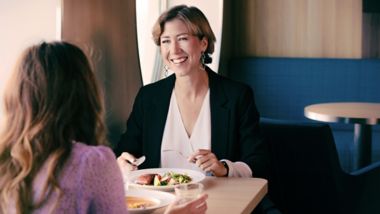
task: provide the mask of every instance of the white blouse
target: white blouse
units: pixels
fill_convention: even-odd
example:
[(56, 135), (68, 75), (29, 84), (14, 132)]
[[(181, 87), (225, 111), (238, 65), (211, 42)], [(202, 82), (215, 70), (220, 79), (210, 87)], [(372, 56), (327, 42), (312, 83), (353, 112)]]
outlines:
[[(163, 135), (161, 147), (161, 167), (166, 168), (183, 168), (195, 170), (204, 173), (202, 170), (193, 163), (191, 163), (186, 159), (193, 153), (200, 149), (206, 149), (211, 150), (211, 122), (210, 99), (210, 91), (209, 89), (203, 101), (200, 112), (193, 128), (191, 136), (189, 137), (184, 126), (177, 102), (175, 94), (173, 90)], [(250, 177), (252, 173), (248, 165), (242, 162), (232, 162), (228, 160), (225, 160), (229, 167), (229, 176), (240, 177)]]
[(185, 168), (204, 172), (193, 163), (190, 163), (187, 159), (189, 156), (199, 149), (211, 149), (211, 119), (210, 112), (209, 89), (202, 104), (200, 112), (193, 128), (191, 136), (189, 137), (184, 126), (175, 95), (174, 89), (171, 96), (170, 104), (163, 136), (161, 148), (161, 167), (168, 168)]

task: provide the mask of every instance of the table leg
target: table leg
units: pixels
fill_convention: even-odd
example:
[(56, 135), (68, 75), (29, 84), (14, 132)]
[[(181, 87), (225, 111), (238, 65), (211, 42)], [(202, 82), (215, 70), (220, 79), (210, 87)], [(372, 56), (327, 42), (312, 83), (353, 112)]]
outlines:
[(354, 146), (353, 165), (353, 169), (356, 170), (366, 166), (370, 164), (371, 162), (371, 155), (372, 150), (371, 146), (372, 136), (372, 129), (371, 125), (358, 124), (354, 124)]

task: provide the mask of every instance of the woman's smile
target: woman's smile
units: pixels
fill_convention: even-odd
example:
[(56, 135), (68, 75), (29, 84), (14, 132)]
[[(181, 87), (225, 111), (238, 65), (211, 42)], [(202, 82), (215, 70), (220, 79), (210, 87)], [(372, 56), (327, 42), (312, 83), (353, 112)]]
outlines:
[(185, 56), (183, 57), (179, 57), (170, 59), (171, 62), (176, 65), (181, 64), (187, 60), (189, 58)]

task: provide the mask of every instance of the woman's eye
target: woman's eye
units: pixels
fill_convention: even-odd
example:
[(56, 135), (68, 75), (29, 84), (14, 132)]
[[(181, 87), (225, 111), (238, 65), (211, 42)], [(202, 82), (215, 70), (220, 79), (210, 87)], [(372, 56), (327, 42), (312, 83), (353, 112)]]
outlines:
[(161, 44), (166, 44), (170, 42), (169, 40), (161, 40)]
[(181, 37), (180, 36), (179, 41), (185, 41), (189, 39), (186, 37)]

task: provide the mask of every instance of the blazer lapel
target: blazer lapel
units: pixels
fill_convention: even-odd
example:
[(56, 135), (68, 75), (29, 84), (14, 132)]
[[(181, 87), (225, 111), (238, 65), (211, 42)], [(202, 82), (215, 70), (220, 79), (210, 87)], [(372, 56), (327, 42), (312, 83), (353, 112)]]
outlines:
[(175, 80), (175, 75), (170, 75), (163, 83), (158, 90), (160, 95), (152, 98), (152, 105), (148, 111), (149, 113), (148, 120), (150, 120), (149, 124), (147, 127), (149, 130), (150, 128), (149, 135), (144, 137), (151, 139), (146, 142), (153, 142), (152, 144), (146, 145), (147, 154), (152, 154), (149, 163), (152, 167), (158, 167), (160, 162), (161, 143), (165, 126), (168, 111), (172, 92)]
[(223, 88), (222, 84), (218, 78), (217, 74), (207, 67), (206, 68), (209, 77), (210, 95), (211, 122), (211, 147), (214, 154), (220, 159), (225, 158), (227, 154), (228, 144), (227, 146), (229, 130), (230, 110), (228, 106), (228, 99)]

